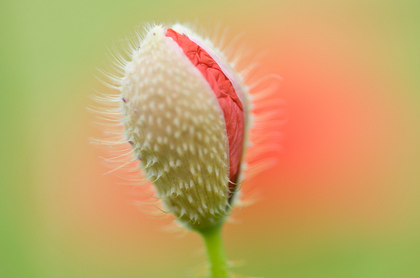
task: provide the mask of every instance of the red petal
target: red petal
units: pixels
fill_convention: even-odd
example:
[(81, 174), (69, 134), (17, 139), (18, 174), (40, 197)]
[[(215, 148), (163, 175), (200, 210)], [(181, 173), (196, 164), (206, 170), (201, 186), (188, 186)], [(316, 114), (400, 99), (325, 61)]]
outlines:
[[(238, 181), (243, 150), (243, 146), (245, 122), (243, 109), (243, 105), (238, 97), (232, 84), (215, 60), (201, 47), (191, 40), (185, 35), (180, 34), (171, 29), (166, 29), (166, 36), (172, 38), (182, 49), (185, 54), (196, 68), (200, 71), (211, 87), (214, 93), (217, 98), (224, 115), (229, 146), (229, 179), (234, 183)], [(229, 188), (232, 193), (237, 185), (233, 184), (229, 184)]]

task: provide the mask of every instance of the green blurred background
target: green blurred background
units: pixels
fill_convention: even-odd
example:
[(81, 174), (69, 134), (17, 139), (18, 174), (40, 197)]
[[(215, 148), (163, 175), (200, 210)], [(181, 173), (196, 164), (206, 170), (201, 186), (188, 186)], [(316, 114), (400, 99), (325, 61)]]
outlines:
[(245, 184), (246, 194), (258, 195), (258, 202), (234, 214), (237, 223), (227, 225), (224, 232), (228, 257), (239, 265), (235, 272), (254, 276), (299, 278), (326, 277), (379, 278), (420, 277), (420, 15), (420, 1), (358, 0), (244, 1), (33, 1), (3, 1), (0, 5), (0, 84), (1, 92), (0, 179), (0, 277), (10, 278), (139, 277), (191, 277), (206, 259), (201, 241), (195, 234), (170, 233), (162, 230), (170, 222), (138, 212), (130, 203), (130, 195), (115, 177), (103, 175), (108, 169), (100, 162), (101, 151), (88, 143), (90, 137), (98, 135), (92, 116), (84, 108), (92, 103), (89, 98), (101, 86), (94, 76), (96, 67), (105, 67), (107, 49), (139, 25), (149, 22), (196, 22), (205, 27), (220, 24), (229, 28), (227, 40), (242, 32), (242, 39), (253, 51), (267, 53), (261, 59), (261, 68), (284, 77), (278, 93), (287, 103), (288, 124), (281, 128), (284, 134), (283, 147), (277, 166)]

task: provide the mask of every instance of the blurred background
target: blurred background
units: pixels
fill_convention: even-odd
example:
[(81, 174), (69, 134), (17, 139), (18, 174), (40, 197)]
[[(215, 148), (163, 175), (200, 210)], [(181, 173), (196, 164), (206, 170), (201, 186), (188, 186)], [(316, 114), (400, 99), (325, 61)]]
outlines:
[(147, 277), (191, 277), (206, 259), (201, 239), (197, 235), (165, 232), (168, 221), (139, 212), (130, 202), (132, 197), (113, 175), (102, 175), (109, 170), (98, 157), (105, 155), (89, 142), (89, 137), (100, 134), (86, 108), (95, 89), (102, 88), (95, 76), (96, 68), (105, 66), (107, 49), (139, 25), (149, 22), (196, 22), (205, 27), (219, 23), (229, 28), (227, 41), (238, 33), (245, 34), (240, 38), (252, 51), (265, 53), (260, 62), (265, 72), (283, 76), (278, 95), (285, 99), (289, 121), (281, 130), (284, 134), (283, 149), (274, 168), (257, 176), (244, 185), (245, 191), (258, 196), (258, 202), (235, 213), (236, 223), (226, 225), (224, 235), (228, 257), (238, 265), (235, 272), (251, 276), (301, 278), (324, 277), (372, 278), (420, 277), (420, 36), (420, 1), (375, 0), (183, 1), (61, 1), (22, 1), (3, 1), (0, 5), (0, 83), (1, 93), (0, 172), (0, 277), (10, 278)]

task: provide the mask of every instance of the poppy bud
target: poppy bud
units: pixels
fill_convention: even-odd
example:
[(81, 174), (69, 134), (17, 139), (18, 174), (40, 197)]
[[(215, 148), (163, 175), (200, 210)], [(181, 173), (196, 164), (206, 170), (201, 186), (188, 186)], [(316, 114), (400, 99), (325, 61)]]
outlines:
[(125, 73), (121, 83), (121, 108), (125, 136), (132, 146), (135, 157), (141, 159), (141, 166), (149, 180), (153, 182), (166, 207), (182, 222), (194, 229), (204, 229), (220, 223), (228, 213), (237, 185), (240, 181), (242, 161), (244, 156), (244, 146), (247, 138), (248, 118), (247, 88), (242, 83), (242, 79), (225, 60), (222, 54), (207, 42), (183, 26), (177, 24), (171, 28), (157, 26), (150, 28), (124, 69)]

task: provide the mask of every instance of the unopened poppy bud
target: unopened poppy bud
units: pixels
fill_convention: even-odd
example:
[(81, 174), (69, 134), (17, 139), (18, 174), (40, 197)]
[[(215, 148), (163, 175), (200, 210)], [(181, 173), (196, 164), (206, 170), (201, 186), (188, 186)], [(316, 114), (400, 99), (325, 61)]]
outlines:
[(171, 28), (156, 26), (150, 29), (126, 66), (121, 88), (121, 103), (125, 135), (134, 150), (134, 156), (141, 159), (141, 166), (149, 180), (155, 184), (159, 196), (170, 211), (176, 215), (179, 220), (194, 229), (202, 229), (216, 224), (223, 220), (229, 209), (239, 179), (246, 137), (248, 107), (246, 97), (247, 89), (242, 83), (240, 76), (232, 70), (221, 54), (189, 30), (179, 24)]

